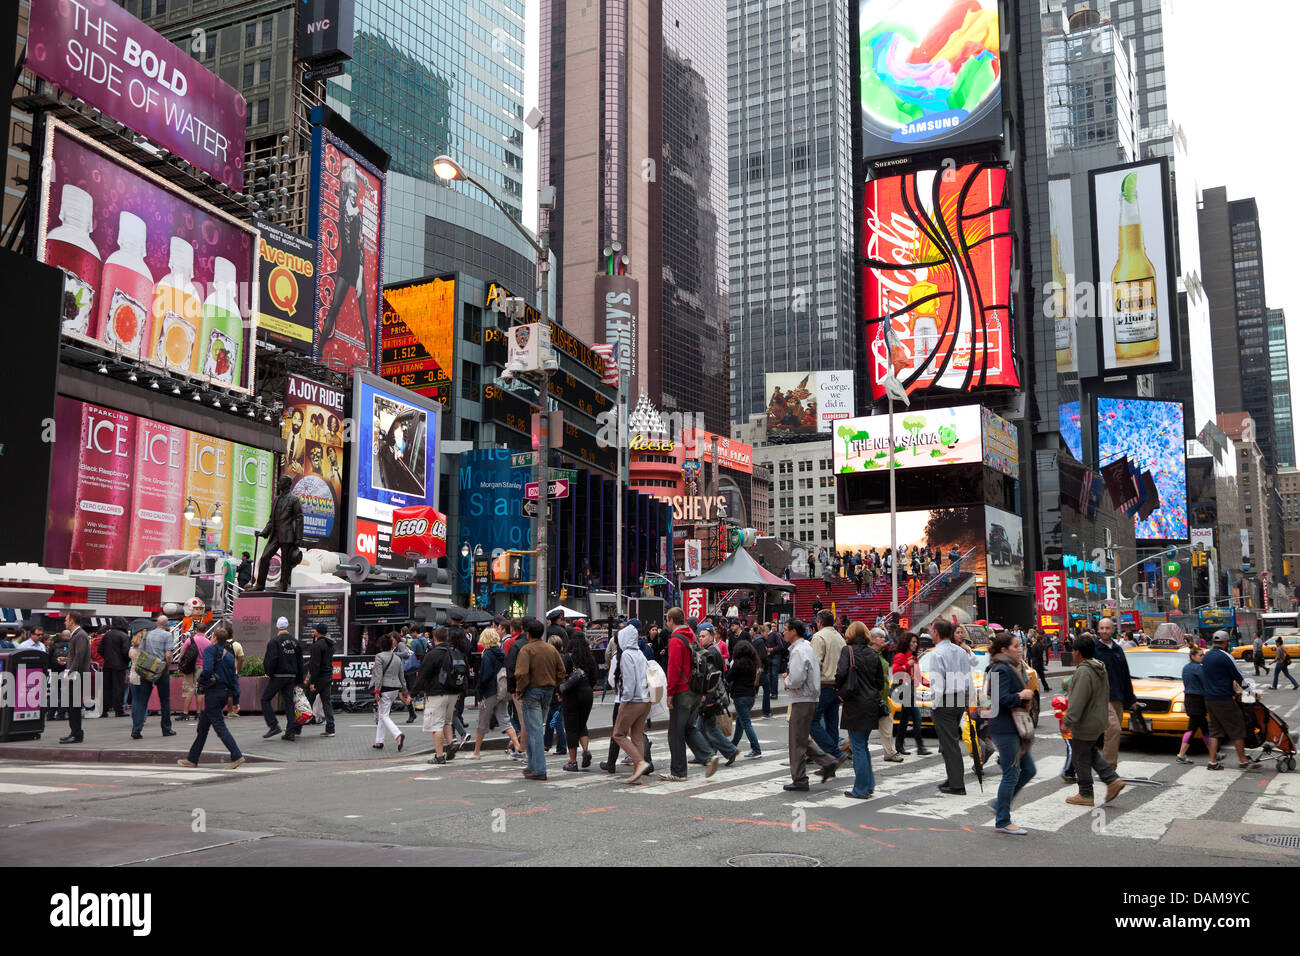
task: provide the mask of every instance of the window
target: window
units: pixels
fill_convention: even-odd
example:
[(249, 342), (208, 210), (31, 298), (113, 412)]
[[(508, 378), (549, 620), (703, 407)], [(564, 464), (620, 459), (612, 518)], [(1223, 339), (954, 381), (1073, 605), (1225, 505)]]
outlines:
[(140, 14), (140, 18), (147, 21), (153, 14), (153, 0), (141, 0)]
[(269, 114), (269, 98), (263, 98), (250, 105), (247, 116), (247, 125), (250, 126), (262, 125), (268, 122)]

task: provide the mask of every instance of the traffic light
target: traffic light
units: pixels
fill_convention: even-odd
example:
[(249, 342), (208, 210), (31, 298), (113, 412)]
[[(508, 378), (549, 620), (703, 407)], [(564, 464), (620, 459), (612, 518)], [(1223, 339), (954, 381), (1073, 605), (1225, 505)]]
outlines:
[(475, 594), (471, 592), (469, 597), (471, 609), (477, 607), (477, 598)]
[(562, 586), (560, 591), (559, 598), (562, 604), (567, 600), (567, 586)]

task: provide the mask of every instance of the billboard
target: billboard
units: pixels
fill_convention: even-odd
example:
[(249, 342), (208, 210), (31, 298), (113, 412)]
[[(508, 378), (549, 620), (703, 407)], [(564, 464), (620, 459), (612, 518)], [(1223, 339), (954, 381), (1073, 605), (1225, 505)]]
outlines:
[(298, 7), (297, 58), (312, 64), (327, 63), (350, 59), (352, 55), (355, 29), (355, 0), (300, 0)]
[(254, 550), (252, 532), (262, 528), (269, 512), (274, 461), (271, 452), (60, 395), (56, 408), (52, 479), (47, 519), (44, 564), (52, 568), (134, 570), (152, 553), (197, 548), (199, 530), (182, 517), (191, 498), (205, 516), (218, 504), (222, 526), (208, 529), (214, 548), (236, 554)]
[(67, 337), (96, 344), (121, 355), (149, 362), (170, 374), (245, 392), (251, 391), (254, 371), (253, 339), (258, 302), (257, 231), (250, 226), (174, 188), (163, 179), (112, 154), (59, 121), (48, 122), (36, 258), (65, 271), (62, 330)]
[(852, 417), (854, 409), (853, 371), (841, 370), (804, 373), (766, 373), (765, 380), (769, 400), (766, 412), (768, 437), (787, 438), (832, 433), (838, 422)]
[[(983, 509), (977, 506), (920, 510), (897, 512), (897, 542), (909, 551), (914, 547), (921, 548), (927, 546), (940, 549), (945, 558), (955, 546), (961, 555), (975, 547), (976, 568), (972, 568), (963, 563), (961, 572), (975, 572), (977, 583), (985, 584), (985, 535)], [(840, 552), (888, 548), (890, 541), (890, 515), (886, 513), (859, 515), (836, 515), (834, 543)], [(943, 573), (948, 573), (946, 559)]]
[(1162, 158), (1089, 172), (1089, 184), (1092, 213), (1092, 247), (1100, 315), (1098, 343), (1101, 372), (1171, 370), (1180, 366), (1175, 317), (1177, 297), (1171, 224), (1168, 159)]
[(1017, 387), (1020, 383), (1013, 352), (1010, 309), (1012, 278), (1012, 232), (1006, 187), (1007, 169), (983, 164), (971, 164), (955, 168), (922, 171), (873, 180), (865, 185), (863, 301), (867, 354), (873, 398), (885, 397), (885, 382), (893, 373), (909, 394), (938, 390), (967, 392), (990, 387)]
[(200, 62), (114, 3), (92, 0), (47, 0), (31, 4), (24, 67), (219, 180), (234, 191), (242, 194), (247, 104), (243, 96)]
[(985, 550), (987, 558), (987, 585), (997, 588), (1021, 588), (1024, 584), (1024, 558), (1023, 521), (1018, 515), (986, 505), (984, 509), (985, 525)]
[(1002, 139), (1000, 31), (997, 0), (859, 0), (860, 89), (863, 155), (867, 161), (930, 150), (951, 149), (969, 143)]
[(447, 408), (451, 399), (456, 302), (455, 279), (427, 279), (388, 287), (384, 291), (380, 326), (379, 373), (381, 377), (395, 384), (433, 399)]
[(1079, 401), (1059, 403), (1059, 426), (1061, 437), (1070, 453), (1078, 462), (1083, 463), (1083, 441), (1081, 415), (1081, 405)]
[[(894, 469), (906, 469), (979, 462), (982, 458), (980, 405), (969, 405), (894, 414)], [(887, 470), (890, 457), (888, 414), (849, 419), (837, 427), (833, 442), (835, 471), (838, 475)]]
[(352, 418), (356, 441), (351, 465), (352, 521), (350, 539), (356, 541), (358, 528), (374, 535), (374, 564), (380, 567), (404, 569), (413, 566), (413, 560), (391, 551), (393, 509), (417, 505), (438, 506), (438, 403), (360, 371), (354, 373)]
[(717, 439), (718, 461), (719, 467), (750, 474), (753, 470), (753, 447), (741, 441), (698, 429), (684, 428), (682, 432), (682, 442), (689, 451), (694, 450), (696, 458), (703, 463), (713, 463), (713, 439)]
[(313, 354), (316, 250), (313, 242), (266, 220), (255, 218), (253, 223), (259, 230), (260, 289), (258, 319), (258, 337), (286, 349), (305, 355)]
[(1078, 373), (1077, 339), (1077, 319), (1073, 294), (1076, 287), (1077, 266), (1075, 254), (1071, 180), (1069, 175), (1049, 180), (1048, 187), (1052, 281), (1047, 302), (1050, 316), (1053, 320), (1057, 371), (1061, 373)]
[[(623, 375), (628, 378), (627, 393), (631, 395), (638, 394), (638, 383), (637, 371), (639, 320), (638, 314), (639, 292), (638, 281), (626, 275), (610, 275), (598, 274), (595, 278), (596, 315), (604, 315), (604, 342), (614, 345), (614, 354)], [(596, 337), (600, 339), (599, 330)]]
[(1127, 455), (1137, 468), (1147, 470), (1151, 475), (1159, 495), (1160, 506), (1146, 518), (1134, 518), (1135, 535), (1138, 540), (1185, 541), (1189, 537), (1183, 403), (1136, 399), (1098, 397), (1097, 402), (1099, 461), (1106, 462)]
[[(511, 468), (511, 452), (507, 449), (476, 449), (458, 456), (459, 514), (457, 525), (460, 541), (448, 541), (448, 550), (456, 570), (455, 593), (467, 594), (475, 591), (472, 569), (473, 554), (461, 555), (461, 546), (468, 543), (470, 552), (480, 546), (488, 557), (495, 557), (505, 549), (528, 550), (532, 548), (532, 522), (522, 512), (524, 481), (529, 472)], [(531, 589), (526, 585), (494, 585), (494, 590), (525, 592)], [(531, 579), (531, 572), (526, 567), (523, 572)]]
[(280, 474), (290, 477), (292, 490), (302, 502), (304, 543), (306, 547), (340, 551), (343, 478), (344, 424), (344, 392), (291, 372), (288, 376), (281, 429), (284, 447)]
[(314, 315), (315, 357), (320, 363), (344, 369), (374, 370), (376, 329), (381, 309), (382, 226), (385, 173), (323, 124), (313, 124), (312, 182), (309, 212), (311, 238), (317, 243), (317, 282)]
[(1017, 426), (986, 408), (981, 407), (981, 426), (983, 446), (983, 460), (985, 465), (1014, 478), (1019, 478), (1018, 435)]
[(1059, 633), (1066, 625), (1066, 576), (1064, 571), (1045, 571), (1036, 573), (1036, 601), (1037, 625), (1039, 629), (1048, 633)]

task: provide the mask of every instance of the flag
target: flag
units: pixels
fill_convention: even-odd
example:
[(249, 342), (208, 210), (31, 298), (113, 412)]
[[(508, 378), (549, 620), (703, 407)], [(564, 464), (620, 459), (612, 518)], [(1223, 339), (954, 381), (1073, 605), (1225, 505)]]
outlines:
[(604, 372), (601, 380), (603, 385), (616, 385), (619, 381), (620, 371), (615, 360), (615, 345), (606, 343), (591, 345), (592, 351), (601, 356), (604, 361)]

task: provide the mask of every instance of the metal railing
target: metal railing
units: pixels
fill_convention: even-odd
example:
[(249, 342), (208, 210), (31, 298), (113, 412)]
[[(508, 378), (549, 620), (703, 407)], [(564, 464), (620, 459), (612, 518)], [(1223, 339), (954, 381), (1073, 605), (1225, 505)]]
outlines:
[(942, 571), (912, 595), (899, 608), (900, 617), (910, 617), (915, 618), (931, 611), (962, 584), (968, 574), (974, 576), (976, 555), (978, 546), (973, 546), (960, 555), (957, 563), (959, 567), (969, 560), (969, 570), (960, 570), (955, 575), (950, 566), (948, 570)]

